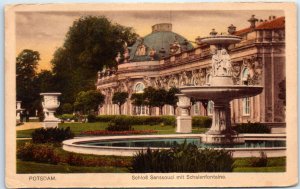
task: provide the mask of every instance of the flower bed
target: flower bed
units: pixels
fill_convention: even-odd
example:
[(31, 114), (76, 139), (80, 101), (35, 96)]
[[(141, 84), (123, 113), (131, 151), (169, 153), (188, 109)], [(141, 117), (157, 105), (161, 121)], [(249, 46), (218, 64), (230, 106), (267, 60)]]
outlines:
[(138, 130), (122, 131), (114, 131), (100, 130), (96, 130), (94, 131), (85, 131), (80, 133), (80, 135), (98, 135), (96, 136), (101, 135), (127, 135), (144, 134), (150, 134), (157, 133), (157, 131), (153, 130)]

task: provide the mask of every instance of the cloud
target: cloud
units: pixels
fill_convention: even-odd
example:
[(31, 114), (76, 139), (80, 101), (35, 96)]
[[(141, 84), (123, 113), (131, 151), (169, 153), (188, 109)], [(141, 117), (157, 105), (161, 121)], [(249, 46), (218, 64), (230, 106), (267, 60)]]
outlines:
[(275, 10), (271, 11), (257, 10), (259, 11), (251, 10), (233, 11), (229, 10), (223, 11), (187, 10), (171, 11), (166, 10), (162, 11), (97, 11), (59, 12), (55, 11), (41, 12), (18, 12), (16, 16), (16, 29), (17, 49), (20, 50), (27, 48), (34, 48), (41, 53), (43, 68), (47, 67), (56, 48), (63, 44), (65, 36), (73, 22), (82, 16), (105, 16), (115, 23), (134, 28), (137, 33), (141, 36), (144, 36), (151, 32), (151, 26), (158, 23), (167, 22), (172, 22), (174, 32), (178, 33), (192, 41), (198, 36), (205, 36), (214, 28), (219, 32), (226, 32), (229, 25), (234, 24), (238, 30), (249, 26), (248, 20), (252, 14), (255, 14), (257, 18), (267, 19), (269, 15), (283, 16), (284, 12)]

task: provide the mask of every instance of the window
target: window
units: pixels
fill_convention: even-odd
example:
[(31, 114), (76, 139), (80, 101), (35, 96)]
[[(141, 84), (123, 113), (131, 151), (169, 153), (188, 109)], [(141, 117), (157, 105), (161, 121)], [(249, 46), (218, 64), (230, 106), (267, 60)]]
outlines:
[(209, 101), (208, 104), (207, 109), (207, 113), (208, 115), (212, 115), (213, 113), (213, 103), (214, 105), (213, 101)]
[(137, 83), (134, 88), (134, 92), (137, 93), (143, 93), (145, 87), (143, 83)]
[(246, 116), (250, 115), (250, 98), (245, 98), (242, 100), (243, 104), (242, 102), (243, 108), (243, 115)]
[(242, 79), (242, 84), (247, 85), (248, 83), (249, 75), (250, 75), (249, 73), (249, 69), (247, 68), (245, 68), (242, 73), (242, 77), (241, 81)]
[[(134, 109), (135, 114), (138, 115), (145, 115), (149, 114), (148, 109), (147, 107), (143, 106), (136, 106)], [(143, 93), (145, 86), (143, 83), (137, 83), (134, 87), (134, 92), (137, 93)]]

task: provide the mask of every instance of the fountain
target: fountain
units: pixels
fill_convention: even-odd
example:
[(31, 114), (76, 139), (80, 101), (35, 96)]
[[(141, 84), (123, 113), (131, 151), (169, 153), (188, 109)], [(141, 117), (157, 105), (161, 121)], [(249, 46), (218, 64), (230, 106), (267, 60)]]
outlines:
[[(259, 86), (233, 85), (230, 58), (228, 54), (228, 45), (240, 42), (241, 38), (237, 36), (229, 35), (217, 35), (214, 31), (212, 36), (200, 39), (202, 42), (210, 44), (214, 49), (212, 59), (212, 78), (210, 84), (206, 86), (184, 86), (180, 88), (182, 94), (177, 95), (179, 99), (178, 105), (181, 111), (181, 115), (177, 117), (177, 125), (176, 132), (181, 134), (153, 135), (93, 136), (80, 137), (63, 141), (63, 149), (72, 152), (86, 154), (104, 155), (127, 156), (131, 156), (143, 150), (151, 149), (170, 149), (175, 143), (182, 143), (186, 141), (195, 145), (199, 148), (205, 148), (224, 149), (230, 151), (234, 157), (260, 157), (261, 151), (266, 152), (268, 157), (280, 157), (285, 156), (286, 152), (285, 134), (247, 134), (240, 135), (231, 129), (230, 101), (234, 99), (249, 97), (254, 96), (262, 92), (263, 87)], [(208, 99), (214, 102), (213, 122), (209, 131), (204, 134), (189, 134), (192, 130), (192, 121), (189, 113), (189, 109), (191, 105), (190, 100), (191, 96), (198, 99)]]
[(45, 114), (45, 118), (44, 120), (43, 127), (46, 128), (58, 127), (58, 123), (60, 122), (60, 119), (56, 118), (54, 115), (55, 112), (58, 107), (59, 107), (60, 103), (58, 100), (58, 96), (62, 95), (60, 94), (62, 93), (40, 93), (41, 96), (43, 96), (43, 102), (42, 102), (44, 114)]
[[(212, 70), (210, 83), (205, 86), (186, 86), (180, 87), (182, 94), (189, 98), (193, 97), (197, 99), (203, 99), (212, 100), (214, 103), (213, 119), (211, 128), (207, 131), (201, 142), (215, 144), (242, 143), (244, 142), (243, 136), (231, 129), (230, 101), (234, 99), (251, 97), (261, 93), (264, 87), (258, 86), (234, 85), (233, 82), (231, 68), (231, 60), (228, 51), (229, 45), (241, 42), (241, 37), (230, 35), (219, 35), (215, 32), (211, 32), (209, 37), (200, 38), (200, 42), (209, 44), (212, 50)], [(182, 127), (181, 121), (177, 122), (178, 127)], [(191, 128), (190, 124), (185, 127)]]

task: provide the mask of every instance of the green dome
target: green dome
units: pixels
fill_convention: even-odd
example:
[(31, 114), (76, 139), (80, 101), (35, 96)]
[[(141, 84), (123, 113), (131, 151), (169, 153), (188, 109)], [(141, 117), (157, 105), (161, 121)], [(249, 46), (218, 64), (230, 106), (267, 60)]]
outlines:
[[(129, 62), (135, 62), (155, 60), (160, 60), (161, 58), (170, 56), (172, 54), (176, 54), (176, 53), (192, 49), (193, 47), (185, 38), (178, 34), (171, 31), (172, 25), (170, 24), (159, 24), (152, 26), (152, 33), (137, 41), (133, 46), (129, 48), (130, 50), (130, 57)], [(171, 45), (179, 47), (180, 45), (180, 50), (176, 51), (176, 47), (172, 52), (170, 48)]]

